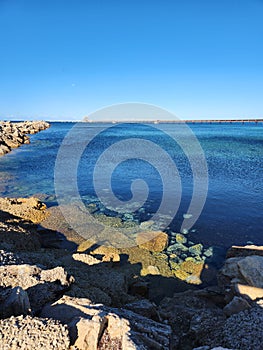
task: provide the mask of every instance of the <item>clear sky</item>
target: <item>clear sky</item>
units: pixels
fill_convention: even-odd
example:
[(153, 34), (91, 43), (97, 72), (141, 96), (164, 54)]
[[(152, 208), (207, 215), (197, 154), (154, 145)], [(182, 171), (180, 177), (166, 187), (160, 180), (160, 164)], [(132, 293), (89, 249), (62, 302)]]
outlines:
[(0, 0), (0, 119), (27, 119), (31, 118), (58, 119), (79, 119), (97, 109), (111, 104), (129, 102), (141, 102), (154, 104), (169, 110), (182, 119), (263, 117), (263, 0), (76, 0)]

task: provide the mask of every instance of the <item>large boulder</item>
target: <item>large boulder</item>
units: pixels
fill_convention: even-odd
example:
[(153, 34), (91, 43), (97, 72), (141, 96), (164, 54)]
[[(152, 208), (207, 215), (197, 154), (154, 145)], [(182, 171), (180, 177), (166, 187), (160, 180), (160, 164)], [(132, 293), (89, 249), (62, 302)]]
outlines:
[(11, 288), (20, 287), (27, 292), (32, 310), (36, 312), (41, 309), (42, 306), (49, 302), (56, 300), (60, 294), (68, 289), (70, 284), (72, 281), (65, 271), (62, 267), (57, 267), (49, 270), (45, 270), (36, 265), (20, 264), (22, 265), (12, 265), (0, 266), (0, 287), (6, 288), (11, 287)]
[(244, 258), (237, 262), (238, 267), (241, 274), (247, 283), (248, 285), (260, 288), (263, 288), (263, 256), (251, 255), (253, 256), (248, 256)]
[(65, 296), (56, 302), (45, 306), (41, 313), (41, 317), (47, 317), (58, 320), (65, 324), (69, 325), (71, 341), (77, 346), (79, 350), (96, 350), (99, 343), (98, 349), (108, 349), (112, 348), (121, 349), (142, 349), (159, 349), (168, 350), (170, 345), (171, 331), (169, 326), (152, 320), (126, 309), (109, 308), (100, 304), (91, 304), (90, 300), (86, 299), (72, 298)]
[[(238, 257), (232, 257), (227, 259), (223, 267), (219, 272), (218, 279), (219, 284), (224, 291), (226, 296), (225, 298), (228, 303), (235, 296), (244, 297), (248, 300), (263, 299), (263, 256), (259, 255), (251, 255), (251, 252), (261, 252), (261, 247), (252, 246), (253, 248), (242, 247), (230, 248), (231, 257), (235, 251)], [(248, 256), (244, 256), (247, 252)]]

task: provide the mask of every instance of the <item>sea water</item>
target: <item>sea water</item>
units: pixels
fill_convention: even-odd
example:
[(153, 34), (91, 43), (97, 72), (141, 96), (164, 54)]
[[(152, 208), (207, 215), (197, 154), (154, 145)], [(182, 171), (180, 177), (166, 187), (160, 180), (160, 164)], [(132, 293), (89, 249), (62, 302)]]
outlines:
[[(263, 211), (263, 123), (225, 123), (211, 124), (201, 123), (199, 124), (188, 124), (202, 147), (208, 168), (208, 191), (206, 201), (200, 216), (188, 234), (189, 240), (202, 243), (206, 246), (216, 245), (227, 247), (233, 244), (245, 244), (249, 241), (259, 245), (263, 243), (262, 215)], [(131, 183), (137, 179), (143, 179), (148, 187), (147, 200), (139, 208), (127, 207), (127, 213), (119, 213), (117, 208), (104, 206), (98, 198), (94, 186), (94, 169), (101, 155), (116, 143), (128, 139), (135, 143), (142, 139), (147, 140), (158, 146), (171, 157), (178, 170), (178, 174), (182, 185), (182, 190), (179, 208), (168, 228), (168, 231), (179, 232), (193, 194), (193, 174), (189, 160), (174, 139), (178, 132), (178, 124), (161, 124), (161, 130), (154, 125), (137, 123), (123, 124), (110, 124), (80, 123), (70, 146), (78, 149), (78, 144), (83, 141), (83, 135), (92, 135), (103, 128), (103, 132), (90, 141), (80, 157), (77, 170), (77, 184), (80, 195), (85, 204), (95, 203), (99, 213), (120, 217), (124, 220), (133, 220), (139, 223), (150, 219), (158, 209), (164, 195), (163, 176), (154, 165), (160, 164), (162, 171), (169, 171), (169, 164), (154, 151), (145, 155), (146, 161), (135, 155), (117, 164), (111, 175), (110, 183), (115, 196), (121, 201), (130, 201), (132, 197)], [(74, 125), (74, 123), (54, 122), (49, 129), (30, 136), (31, 143), (23, 146), (0, 158), (0, 196), (25, 197), (37, 195), (50, 206), (57, 204), (55, 195), (54, 172), (58, 152), (64, 138)], [(109, 160), (104, 169), (97, 176), (97, 181), (106, 195), (109, 190), (106, 167), (112, 166)], [(69, 180), (67, 196), (71, 195), (70, 189), (72, 185)], [(126, 151), (120, 148), (117, 152), (122, 156)], [(66, 163), (68, 156), (64, 154)]]

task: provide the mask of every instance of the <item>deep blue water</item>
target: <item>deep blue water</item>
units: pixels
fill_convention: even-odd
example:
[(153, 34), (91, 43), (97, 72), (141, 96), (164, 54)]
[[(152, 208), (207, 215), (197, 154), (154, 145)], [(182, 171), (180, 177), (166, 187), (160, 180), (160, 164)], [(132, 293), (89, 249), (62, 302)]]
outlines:
[[(251, 124), (193, 124), (189, 126), (199, 141), (204, 152), (207, 163), (209, 183), (208, 194), (204, 208), (199, 218), (193, 227), (194, 231), (189, 234), (192, 241), (197, 242), (202, 242), (206, 245), (220, 245), (226, 247), (232, 244), (245, 244), (248, 240), (258, 244), (263, 244), (262, 214), (263, 210), (263, 123)], [(93, 180), (94, 167), (102, 153), (118, 142), (129, 139), (136, 144), (141, 139), (148, 140), (161, 147), (172, 159), (177, 167), (182, 184), (182, 197), (177, 214), (170, 226), (171, 230), (176, 231), (180, 229), (183, 219), (191, 200), (193, 189), (193, 175), (189, 161), (184, 153), (174, 141), (173, 136), (178, 134), (178, 127), (174, 124), (165, 124), (161, 126), (165, 132), (156, 129), (154, 125), (134, 124), (117, 125), (103, 125), (108, 128), (101, 134), (92, 140), (81, 157), (78, 168), (78, 187), (84, 202), (88, 203), (96, 197)], [(31, 136), (31, 145), (25, 145), (5, 156), (0, 158), (0, 186), (1, 196), (28, 196), (38, 194), (42, 194), (48, 204), (53, 206), (56, 202), (54, 196), (54, 167), (59, 148), (64, 137), (74, 124), (70, 123), (52, 123), (51, 128)], [(132, 196), (131, 187), (131, 182), (136, 179), (143, 179), (148, 184), (149, 194), (146, 203), (133, 214), (134, 219), (141, 221), (148, 220), (157, 211), (162, 199), (164, 187), (162, 174), (169, 172), (169, 164), (153, 148), (152, 152), (147, 151), (145, 155), (149, 162), (135, 158), (126, 160), (118, 165), (112, 174), (111, 183), (116, 197), (121, 200), (130, 200)], [(102, 125), (82, 123), (77, 131), (77, 136), (69, 146), (77, 149), (84, 135), (91, 135)], [(106, 183), (107, 171), (114, 159), (110, 159), (105, 166), (105, 171), (101, 171), (97, 179), (102, 191), (107, 196), (107, 187)], [(122, 157), (127, 150), (121, 148), (113, 154)], [(70, 196), (71, 184), (69, 180), (64, 191)], [(103, 208), (108, 214), (119, 215), (109, 209)], [(153, 164), (159, 164), (159, 173)], [(169, 195), (169, 187), (172, 183), (167, 185)]]

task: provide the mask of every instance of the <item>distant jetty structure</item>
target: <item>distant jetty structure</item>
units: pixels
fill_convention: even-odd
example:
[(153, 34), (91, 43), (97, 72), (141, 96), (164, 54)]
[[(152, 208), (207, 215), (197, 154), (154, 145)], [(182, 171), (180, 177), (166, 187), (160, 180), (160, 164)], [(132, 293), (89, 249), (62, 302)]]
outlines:
[(100, 120), (91, 120), (87, 117), (83, 118), (83, 122), (92, 123), (114, 123), (112, 124), (121, 123), (135, 123), (156, 124), (168, 124), (166, 123), (175, 124), (185, 123), (188, 124), (218, 124), (229, 123), (227, 124), (238, 123), (244, 124), (249, 123), (263, 123), (263, 119), (256, 118), (250, 119), (226, 119), (228, 120), (220, 119), (214, 119), (186, 120), (153, 120)]

